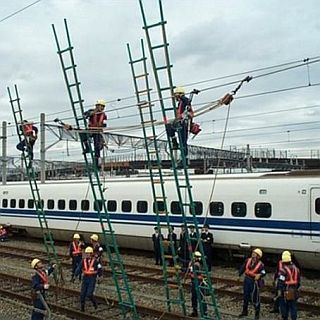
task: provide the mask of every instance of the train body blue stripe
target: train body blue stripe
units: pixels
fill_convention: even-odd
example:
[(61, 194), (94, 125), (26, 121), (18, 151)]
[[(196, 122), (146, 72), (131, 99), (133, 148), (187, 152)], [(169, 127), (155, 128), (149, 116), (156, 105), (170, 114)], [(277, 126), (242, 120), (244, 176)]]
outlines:
[[(320, 231), (320, 222), (300, 221), (276, 220), (267, 219), (229, 218), (220, 218), (208, 216), (205, 222), (210, 224), (212, 230), (231, 231), (247, 231), (257, 233), (280, 234), (308, 235), (310, 233)], [(109, 213), (113, 223), (145, 226), (154, 225), (156, 222), (156, 215), (152, 213), (141, 214), (133, 213), (128, 214), (124, 213)], [(80, 220), (84, 222), (97, 222), (98, 216), (96, 212), (62, 211), (55, 211), (51, 210), (46, 212), (46, 216), (49, 220), (78, 221)], [(0, 215), (3, 216), (19, 218), (36, 218), (36, 211), (31, 209), (30, 210), (18, 209), (2, 209), (0, 211)], [(177, 215), (171, 215), (170, 218), (171, 223), (176, 226), (182, 223), (182, 217)], [(205, 217), (200, 215), (197, 219), (200, 225), (204, 223)], [(192, 224), (192, 217), (187, 217), (188, 221)], [(161, 217), (161, 221), (165, 223), (165, 217)]]

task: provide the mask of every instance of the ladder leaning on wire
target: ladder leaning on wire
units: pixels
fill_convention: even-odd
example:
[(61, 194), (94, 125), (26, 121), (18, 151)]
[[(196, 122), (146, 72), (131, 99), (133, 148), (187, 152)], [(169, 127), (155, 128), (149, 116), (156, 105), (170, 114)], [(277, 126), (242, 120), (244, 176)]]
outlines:
[[(82, 136), (80, 134), (80, 140), (89, 180), (94, 200), (94, 207), (97, 213), (101, 228), (103, 237), (103, 242), (107, 250), (108, 259), (112, 274), (112, 277), (114, 282), (123, 319), (127, 319), (128, 313), (131, 313), (130, 318), (136, 320), (140, 319), (133, 299), (133, 295), (130, 287), (129, 282), (119, 250), (111, 221), (110, 215), (108, 211), (104, 194), (104, 189), (100, 180), (97, 164), (94, 160), (94, 155), (91, 144), (86, 145)], [(76, 70), (76, 66), (73, 53), (73, 48), (70, 37), (66, 19), (64, 20), (67, 42), (66, 48), (61, 49), (57, 34), (54, 25), (52, 25), (54, 35), (65, 81), (75, 121), (76, 122), (75, 129), (80, 131), (81, 129), (88, 130), (88, 125), (87, 120), (84, 114), (83, 100), (81, 95), (80, 84)], [(89, 153), (86, 152), (87, 146)]]
[(25, 167), (32, 196), (33, 200), (33, 206), (35, 207), (37, 215), (43, 236), (43, 240), (46, 251), (48, 258), (50, 264), (54, 263), (57, 265), (56, 270), (58, 270), (54, 272), (54, 278), (56, 283), (62, 283), (64, 282), (62, 273), (61, 264), (56, 251), (52, 234), (49, 228), (49, 223), (48, 223), (44, 209), (44, 202), (40, 195), (40, 190), (39, 190), (33, 165), (32, 164), (32, 152), (30, 143), (29, 138), (23, 129), (24, 120), (19, 97), (17, 85), (15, 85), (14, 88), (16, 98), (12, 98), (11, 92), (9, 87), (7, 87), (9, 97), (12, 111), (19, 140), (20, 144), (25, 139), (26, 150), (22, 150), (22, 159)]
[[(168, 119), (177, 117), (176, 104), (173, 93), (172, 66), (170, 62), (167, 37), (166, 35), (164, 15), (161, 0), (159, 0), (160, 17), (160, 21), (152, 24), (148, 25), (145, 14), (142, 0), (139, 0), (145, 34), (149, 50), (155, 81), (157, 91), (162, 113), (163, 120), (166, 124)], [(183, 176), (178, 173), (177, 163), (173, 148), (171, 137), (166, 130), (167, 138), (176, 189), (179, 202), (179, 207), (185, 229), (185, 233), (190, 255), (192, 255), (191, 245), (191, 241), (188, 230), (188, 224), (192, 223), (195, 227), (198, 240), (200, 235), (192, 193), (192, 187), (189, 178), (187, 166), (186, 156), (183, 144), (182, 132), (183, 128), (178, 122), (176, 129), (178, 135), (181, 160), (183, 167)], [(211, 278), (205, 259), (203, 259), (203, 270), (198, 272), (194, 278), (196, 296), (200, 309), (200, 319), (220, 319), (220, 314)], [(150, 33), (150, 29), (160, 28), (162, 44), (158, 38), (155, 46), (152, 42), (151, 36), (155, 37), (155, 32)], [(164, 59), (164, 63), (160, 65), (156, 63), (162, 59), (157, 59), (162, 52)], [(205, 256), (203, 247), (201, 241), (199, 244), (199, 250), (203, 257)], [(191, 256), (191, 267), (196, 271), (194, 260)], [(198, 275), (206, 279), (205, 283), (198, 280)], [(169, 103), (164, 99), (169, 96), (172, 103)], [(209, 294), (207, 298), (202, 295), (204, 291)], [(210, 301), (206, 301), (209, 297)], [(209, 305), (209, 310), (206, 309)]]
[[(133, 60), (129, 44), (127, 44), (128, 53), (132, 74), (134, 86), (140, 117), (144, 139), (151, 185), (154, 205), (157, 221), (157, 226), (159, 231), (161, 256), (163, 273), (164, 286), (166, 297), (167, 310), (171, 313), (173, 305), (177, 305), (181, 310), (184, 315), (186, 315), (186, 307), (184, 295), (184, 290), (177, 258), (175, 243), (170, 235), (168, 238), (167, 251), (165, 253), (164, 242), (162, 239), (162, 229), (167, 228), (168, 232), (172, 227), (170, 220), (165, 187), (165, 182), (162, 171), (161, 157), (157, 139), (157, 134), (155, 126), (155, 120), (153, 114), (153, 105), (151, 99), (151, 91), (148, 78), (149, 74), (147, 68), (147, 60), (144, 47), (143, 40), (141, 40), (141, 47), (142, 57)], [(172, 262), (172, 266), (168, 268), (166, 259)], [(139, 74), (136, 73), (139, 69)]]

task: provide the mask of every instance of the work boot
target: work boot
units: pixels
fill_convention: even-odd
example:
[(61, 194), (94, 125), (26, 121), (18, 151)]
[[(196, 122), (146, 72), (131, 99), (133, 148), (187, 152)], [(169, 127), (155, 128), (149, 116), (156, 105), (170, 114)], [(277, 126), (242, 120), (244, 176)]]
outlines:
[(83, 303), (81, 303), (81, 312), (85, 312), (85, 304)]
[(249, 316), (248, 315), (248, 311), (247, 310), (243, 310), (242, 313), (237, 317), (241, 318)]
[(256, 310), (255, 313), (255, 315), (254, 320), (259, 320), (260, 318), (260, 310)]
[(92, 301), (94, 308), (97, 309), (98, 307), (97, 302), (96, 301)]
[(275, 309), (274, 309), (270, 311), (270, 313), (277, 314), (279, 313), (279, 310)]
[(198, 317), (198, 313), (197, 310), (193, 310), (193, 311), (190, 315), (190, 317)]

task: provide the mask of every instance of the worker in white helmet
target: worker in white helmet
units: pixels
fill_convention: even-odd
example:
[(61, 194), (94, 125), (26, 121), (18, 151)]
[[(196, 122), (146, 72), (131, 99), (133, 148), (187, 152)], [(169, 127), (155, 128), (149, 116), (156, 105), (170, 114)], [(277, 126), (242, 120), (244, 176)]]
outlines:
[(56, 265), (54, 264), (47, 269), (45, 267), (41, 260), (37, 258), (32, 260), (31, 264), (32, 270), (33, 268), (35, 272), (32, 278), (32, 297), (34, 309), (32, 312), (31, 320), (40, 320), (44, 319), (45, 313), (45, 306), (41, 298), (46, 299), (47, 292), (49, 288), (49, 281), (48, 276), (53, 272)]
[(84, 117), (89, 118), (89, 124), (88, 126), (91, 133), (86, 135), (82, 134), (82, 141), (84, 149), (84, 153), (90, 152), (89, 143), (89, 136), (93, 138), (94, 144), (94, 150), (95, 164), (97, 168), (100, 168), (100, 153), (103, 148), (104, 142), (102, 134), (101, 134), (104, 127), (106, 127), (106, 123), (107, 117), (104, 111), (106, 104), (106, 100), (100, 99), (96, 101), (94, 109), (90, 109), (84, 113)]
[(255, 320), (260, 319), (260, 301), (259, 288), (263, 285), (262, 280), (266, 273), (265, 270), (264, 265), (261, 260), (263, 254), (261, 249), (257, 248), (252, 251), (251, 257), (247, 258), (242, 266), (239, 271), (239, 276), (245, 273), (245, 277), (243, 287), (243, 308), (242, 312), (239, 316), (239, 318), (248, 317), (248, 309), (249, 301), (253, 303), (255, 311)]

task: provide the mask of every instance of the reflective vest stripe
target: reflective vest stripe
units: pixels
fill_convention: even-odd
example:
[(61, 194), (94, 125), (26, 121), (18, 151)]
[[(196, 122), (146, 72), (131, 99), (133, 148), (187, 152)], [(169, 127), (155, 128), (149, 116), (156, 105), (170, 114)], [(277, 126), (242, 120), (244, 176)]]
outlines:
[(40, 271), (38, 270), (36, 271), (39, 276), (41, 279), (43, 283), (44, 284), (48, 284), (49, 282), (47, 273), (44, 271)]
[(284, 270), (286, 271), (288, 278), (285, 282), (287, 286), (288, 285), (297, 285), (298, 283), (298, 270), (295, 266), (291, 266), (294, 268), (290, 269), (289, 267), (285, 266), (284, 265)]
[(252, 262), (252, 258), (249, 258), (246, 264), (245, 271), (245, 275), (246, 275), (253, 278), (258, 274), (258, 271), (262, 264), (261, 261), (258, 262), (254, 268), (255, 269), (250, 269), (250, 266)]
[(33, 125), (31, 124), (24, 124), (23, 127), (23, 131), (25, 135), (32, 135), (33, 133)]
[(103, 123), (105, 119), (106, 121), (106, 116), (104, 112), (100, 112), (100, 113), (93, 114), (90, 118), (89, 122), (89, 126), (92, 127), (103, 127)]
[(80, 245), (74, 241), (73, 240), (72, 246), (73, 244), (73, 249), (72, 254), (75, 255), (80, 255), (81, 253)]
[(97, 271), (93, 269), (95, 268), (94, 267), (95, 260), (93, 257), (90, 262), (88, 266), (87, 259), (84, 259), (83, 262), (83, 271), (84, 275), (93, 275), (97, 274)]

